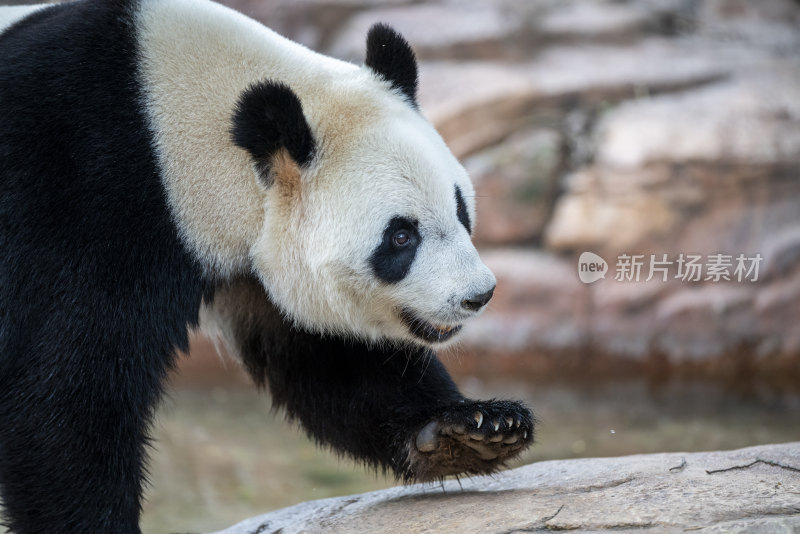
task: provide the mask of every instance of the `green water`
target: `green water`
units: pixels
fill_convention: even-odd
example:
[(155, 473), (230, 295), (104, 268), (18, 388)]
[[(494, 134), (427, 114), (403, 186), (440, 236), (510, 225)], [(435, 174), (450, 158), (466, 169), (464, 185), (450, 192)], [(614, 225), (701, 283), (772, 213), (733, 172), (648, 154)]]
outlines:
[[(209, 391), (178, 389), (161, 411), (156, 433), (158, 446), (151, 460), (152, 484), (143, 519), (144, 533), (201, 532), (226, 527), (247, 517), (311, 499), (355, 493), (391, 486), (394, 481), (313, 446), (301, 433), (283, 421), (281, 415), (270, 415), (268, 400), (251, 388), (216, 388)], [(548, 459), (674, 451), (694, 451), (736, 448), (767, 443), (800, 441), (800, 394), (752, 390), (745, 395), (727, 392), (716, 386), (698, 383), (673, 384), (655, 389), (642, 383), (569, 386), (513, 384), (484, 384), (474, 379), (461, 382), (464, 392), (473, 397), (505, 396), (525, 399), (533, 406), (540, 422), (536, 444), (515, 465)]]

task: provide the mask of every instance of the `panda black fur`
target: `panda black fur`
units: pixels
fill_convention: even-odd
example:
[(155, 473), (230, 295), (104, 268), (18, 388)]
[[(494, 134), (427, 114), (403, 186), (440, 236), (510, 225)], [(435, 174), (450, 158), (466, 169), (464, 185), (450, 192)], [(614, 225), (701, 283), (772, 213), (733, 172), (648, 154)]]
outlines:
[[(188, 329), (199, 328), (217, 336), (314, 440), (407, 480), (432, 480), (453, 474), (491, 473), (533, 441), (533, 419), (527, 407), (515, 402), (465, 400), (432, 351), (490, 298), (494, 281), (468, 242), (474, 216), (470, 183), (439, 138), (417, 111), (415, 59), (405, 40), (384, 25), (373, 28), (367, 39), (367, 67), (359, 68), (317, 55), (218, 5), (198, 0), (85, 0), (39, 8), (0, 8), (0, 421), (0, 489), (7, 525), (14, 533), (138, 532), (149, 425), (177, 350), (187, 349)], [(427, 291), (432, 280), (441, 280), (441, 290)]]

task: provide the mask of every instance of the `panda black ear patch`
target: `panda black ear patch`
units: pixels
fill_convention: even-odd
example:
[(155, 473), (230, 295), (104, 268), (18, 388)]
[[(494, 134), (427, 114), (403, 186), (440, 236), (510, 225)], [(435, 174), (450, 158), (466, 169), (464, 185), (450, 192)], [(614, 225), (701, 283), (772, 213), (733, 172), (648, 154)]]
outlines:
[(418, 107), (417, 100), (418, 72), (416, 58), (409, 44), (402, 36), (389, 26), (381, 22), (372, 26), (367, 35), (367, 48), (365, 65), (390, 83), (395, 88), (400, 90), (414, 107)]
[(469, 234), (473, 233), (472, 232), (472, 227), (469, 215), (462, 194), (461, 190), (456, 184), (455, 189), (455, 193), (457, 212), (457, 218), (466, 229)]
[(248, 151), (254, 160), (267, 187), (271, 186), (276, 177), (275, 167), (277, 158), (283, 160), (282, 155), (288, 154), (296, 165), (303, 167), (307, 166), (313, 158), (316, 145), (313, 135), (305, 117), (299, 98), (288, 86), (280, 82), (262, 81), (247, 88), (240, 97), (233, 112), (231, 134), (235, 144)]

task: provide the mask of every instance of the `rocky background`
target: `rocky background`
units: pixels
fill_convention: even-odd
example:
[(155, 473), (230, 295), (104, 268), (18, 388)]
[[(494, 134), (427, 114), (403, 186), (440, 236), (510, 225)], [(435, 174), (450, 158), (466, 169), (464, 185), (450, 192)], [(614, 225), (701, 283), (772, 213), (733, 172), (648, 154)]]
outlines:
[[(313, 49), (355, 62), (363, 61), (365, 31), (376, 21), (388, 22), (408, 38), (421, 60), (421, 106), (474, 178), (479, 199), (476, 240), (486, 261), (498, 276), (498, 289), (489, 310), (465, 330), (463, 343), (455, 350), (462, 365), (473, 371), (524, 370), (539, 374), (579, 368), (593, 373), (664, 372), (675, 368), (714, 374), (764, 374), (797, 383), (800, 355), (800, 139), (800, 2), (788, 0), (581, 0), (435, 0), (225, 0), (229, 4)], [(609, 263), (605, 278), (588, 285), (579, 281), (578, 256), (586, 250), (598, 254)], [(643, 255), (640, 279), (616, 280), (621, 255)], [(679, 254), (701, 256), (699, 281), (677, 279)], [(719, 253), (727, 278), (714, 276), (707, 264)], [(651, 255), (669, 263), (648, 282)], [(736, 271), (738, 256), (759, 271)]]

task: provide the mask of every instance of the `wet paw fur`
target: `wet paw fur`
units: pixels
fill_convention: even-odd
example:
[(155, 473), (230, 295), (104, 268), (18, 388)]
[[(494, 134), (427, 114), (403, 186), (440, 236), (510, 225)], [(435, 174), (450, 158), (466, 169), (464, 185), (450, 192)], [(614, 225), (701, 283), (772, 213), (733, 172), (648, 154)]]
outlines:
[(416, 480), (435, 480), (448, 475), (467, 474), (486, 474), (496, 471), (509, 460), (515, 457), (533, 442), (535, 420), (530, 410), (521, 403), (513, 401), (466, 401), (450, 407), (437, 417), (425, 424), (415, 435), (409, 447), (410, 477)]

